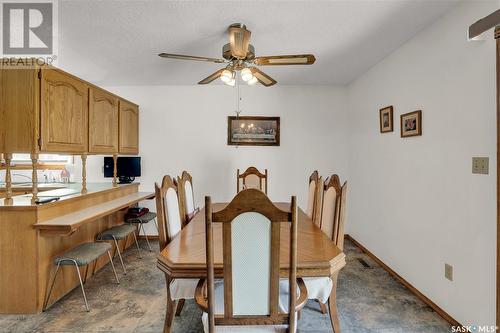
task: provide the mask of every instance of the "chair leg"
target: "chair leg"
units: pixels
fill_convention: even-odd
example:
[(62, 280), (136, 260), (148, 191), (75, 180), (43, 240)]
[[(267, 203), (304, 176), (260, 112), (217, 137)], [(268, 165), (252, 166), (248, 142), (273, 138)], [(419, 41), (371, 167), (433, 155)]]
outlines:
[(171, 333), (172, 331), (174, 317), (176, 312), (177, 303), (178, 302), (171, 299), (170, 290), (170, 286), (171, 280), (166, 274), (167, 298), (167, 304), (165, 320), (164, 326), (163, 333)]
[(328, 301), (329, 303), (329, 311), (332, 327), (334, 333), (340, 333), (341, 331), (338, 311), (336, 301), (336, 297), (337, 279), (338, 273), (336, 273), (331, 277), (333, 282), (333, 287)]
[(88, 312), (90, 311), (87, 300), (83, 284), (79, 268), (77, 262), (72, 260), (73, 261), (75, 265), (75, 269), (76, 269), (80, 284), (82, 293), (84, 299), (86, 311)]
[(119, 257), (119, 259), (121, 263), (124, 273), (125, 276), (127, 273), (123, 260), (121, 255), (121, 251), (120, 251), (117, 239), (113, 236), (114, 244), (115, 242), (116, 251)]
[(46, 309), (47, 304), (50, 298), (50, 297), (53, 287), (54, 286), (58, 271), (59, 271), (60, 266), (60, 262), (58, 262), (56, 270), (54, 276), (51, 286), (49, 290), (49, 292), (44, 301), (44, 303), (42, 311), (45, 311)]
[(142, 258), (141, 254), (140, 249), (137, 238), (135, 231), (133, 234), (135, 243), (138, 251), (138, 255), (141, 260)]
[(120, 284), (120, 282), (117, 275), (113, 261), (110, 251), (107, 251), (110, 262), (114, 273), (117, 284)]
[(325, 304), (318, 300), (319, 306), (320, 306), (320, 310), (322, 314), (326, 314), (328, 310), (326, 304)]
[(144, 225), (142, 222), (140, 225), (146, 240), (148, 247), (150, 252), (152, 252), (152, 249), (149, 242), (148, 237), (145, 231)]
[(185, 299), (179, 299), (178, 302), (176, 311), (175, 316), (180, 316), (184, 305), (185, 303)]

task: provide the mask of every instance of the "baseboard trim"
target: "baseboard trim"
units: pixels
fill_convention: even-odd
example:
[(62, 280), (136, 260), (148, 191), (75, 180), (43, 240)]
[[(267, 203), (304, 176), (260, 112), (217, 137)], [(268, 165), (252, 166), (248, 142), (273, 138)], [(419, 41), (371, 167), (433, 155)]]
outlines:
[(366, 254), (397, 280), (401, 283), (407, 288), (421, 300), (429, 306), (452, 326), (463, 326), (445, 311), (436, 304), (417, 289), (402, 277), (396, 272), (388, 266), (361, 244), (351, 236), (349, 234), (345, 234), (345, 238), (349, 240), (363, 252)]
[[(157, 235), (147, 235), (148, 239), (148, 240), (152, 240), (156, 241), (159, 240), (159, 236)], [(145, 240), (146, 239), (144, 235), (139, 235), (138, 239), (143, 240)]]

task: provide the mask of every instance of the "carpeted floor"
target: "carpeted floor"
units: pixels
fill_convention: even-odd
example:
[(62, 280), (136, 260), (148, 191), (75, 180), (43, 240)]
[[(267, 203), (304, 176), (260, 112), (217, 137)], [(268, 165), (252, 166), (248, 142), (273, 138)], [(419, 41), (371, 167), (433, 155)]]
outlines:
[[(129, 273), (124, 276), (117, 260), (115, 261), (121, 284), (115, 285), (111, 268), (109, 264), (85, 285), (91, 311), (86, 313), (80, 291), (78, 287), (45, 312), (37, 315), (0, 315), (0, 333), (51, 332), (88, 332), (139, 333), (162, 332), (165, 310), (165, 285), (163, 273), (156, 268), (156, 252), (142, 251), (144, 259), (138, 259), (136, 251), (131, 248), (125, 254), (124, 259)], [(370, 332), (393, 333), (450, 333), (450, 327), (444, 320), (351, 243), (346, 241), (347, 266), (339, 273), (338, 292), (338, 305), (343, 333), (366, 333)], [(310, 301), (304, 309), (299, 324), (299, 332), (332, 332), (328, 315), (321, 314), (316, 303)], [(201, 312), (193, 301), (187, 301), (182, 314), (174, 320), (174, 333), (203, 332), (201, 321)]]

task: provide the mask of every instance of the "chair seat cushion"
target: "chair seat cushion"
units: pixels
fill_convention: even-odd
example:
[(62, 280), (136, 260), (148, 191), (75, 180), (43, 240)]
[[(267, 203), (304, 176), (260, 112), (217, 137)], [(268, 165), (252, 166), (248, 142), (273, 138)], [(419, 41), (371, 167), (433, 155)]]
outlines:
[[(226, 326), (216, 325), (216, 332), (235, 332), (242, 333), (273, 332), (287, 332), (288, 325), (242, 325)], [(224, 284), (223, 280), (216, 280), (214, 284), (215, 288), (214, 296), (215, 302), (215, 314), (222, 315), (224, 312)], [(280, 312), (288, 312), (288, 280), (280, 280), (280, 287), (279, 308)], [(205, 333), (208, 333), (208, 314), (203, 312), (202, 319)]]
[(308, 292), (308, 299), (316, 299), (325, 304), (327, 302), (333, 287), (333, 281), (328, 277), (312, 277), (310, 278), (303, 278), (305, 284)]
[(70, 259), (75, 260), (78, 266), (87, 265), (101, 256), (111, 249), (111, 245), (109, 243), (99, 242), (90, 242), (88, 243), (84, 243), (64, 253), (60, 256), (56, 257), (54, 261), (57, 265), (60, 261), (60, 265), (74, 265), (74, 262), (65, 259)]
[(113, 237), (118, 240), (121, 240), (127, 238), (127, 236), (136, 231), (136, 227), (134, 225), (128, 224), (122, 224), (124, 225), (115, 226), (103, 232), (97, 236), (98, 241), (99, 240), (111, 240), (114, 238)]
[(156, 213), (152, 212), (149, 212), (139, 217), (130, 218), (125, 221), (128, 223), (147, 223), (157, 217)]
[(172, 300), (185, 299), (194, 299), (195, 290), (198, 283), (200, 279), (174, 279), (170, 284), (170, 292)]

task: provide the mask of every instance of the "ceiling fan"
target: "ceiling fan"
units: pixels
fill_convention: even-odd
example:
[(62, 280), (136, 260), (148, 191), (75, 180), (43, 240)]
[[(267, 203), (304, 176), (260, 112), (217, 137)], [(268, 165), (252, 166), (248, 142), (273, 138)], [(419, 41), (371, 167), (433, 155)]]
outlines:
[(235, 86), (237, 72), (239, 72), (242, 80), (248, 84), (252, 85), (258, 82), (267, 87), (274, 85), (278, 82), (255, 66), (292, 65), (312, 65), (315, 61), (315, 57), (311, 54), (268, 56), (255, 57), (255, 47), (249, 43), (251, 34), (244, 24), (236, 23), (229, 26), (228, 31), (230, 42), (224, 45), (222, 49), (222, 55), (224, 59), (175, 54), (164, 53), (160, 53), (159, 56), (164, 58), (211, 62), (216, 63), (227, 64), (226, 67), (219, 70), (197, 83), (200, 84), (207, 84), (219, 78), (226, 84), (230, 86)]

